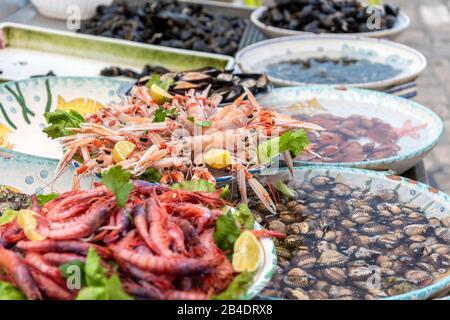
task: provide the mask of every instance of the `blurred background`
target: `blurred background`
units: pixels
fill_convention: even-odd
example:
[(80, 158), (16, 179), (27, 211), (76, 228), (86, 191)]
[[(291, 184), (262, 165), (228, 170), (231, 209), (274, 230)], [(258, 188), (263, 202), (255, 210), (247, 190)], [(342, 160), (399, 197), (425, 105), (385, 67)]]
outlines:
[[(434, 110), (444, 121), (444, 127), (450, 127), (450, 113), (449, 109), (450, 93), (450, 2), (446, 0), (392, 0), (384, 2), (398, 6), (408, 14), (411, 19), (411, 27), (395, 40), (399, 42), (415, 48), (425, 55), (428, 61), (429, 65), (425, 72), (417, 81), (419, 90), (415, 100)], [(450, 194), (450, 138), (446, 131), (441, 142), (424, 161), (430, 184)], [(0, 0), (0, 21), (25, 22), (34, 25), (43, 25), (52, 27), (48, 20), (43, 21), (36, 15), (36, 11), (27, 0)], [(237, 1), (225, 1), (239, 4), (258, 4), (260, 0), (239, 0)], [(264, 1), (265, 4), (271, 1)]]

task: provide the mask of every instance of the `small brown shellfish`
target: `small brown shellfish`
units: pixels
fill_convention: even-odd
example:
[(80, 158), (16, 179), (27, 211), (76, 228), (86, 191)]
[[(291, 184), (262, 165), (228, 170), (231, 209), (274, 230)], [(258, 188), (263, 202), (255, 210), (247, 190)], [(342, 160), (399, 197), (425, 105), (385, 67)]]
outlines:
[(423, 270), (410, 270), (406, 272), (405, 277), (408, 280), (420, 286), (420, 287), (424, 287), (427, 286), (432, 283), (433, 279), (433, 275), (428, 272)]
[(307, 273), (303, 270), (299, 268), (294, 268), (290, 270), (289, 270), (285, 276), (284, 275), (283, 281), (287, 286), (295, 288), (306, 288), (310, 286), (315, 280), (315, 277), (312, 276)]
[(345, 283), (346, 278), (346, 274), (344, 270), (344, 269), (336, 267), (332, 267), (330, 268), (326, 268), (322, 270), (322, 275), (326, 278), (332, 283), (335, 284), (339, 284), (341, 285)]
[(323, 251), (319, 258), (317, 262), (320, 267), (338, 267), (342, 266), (348, 261), (348, 257), (347, 257), (339, 252), (334, 250), (325, 250), (327, 251)]

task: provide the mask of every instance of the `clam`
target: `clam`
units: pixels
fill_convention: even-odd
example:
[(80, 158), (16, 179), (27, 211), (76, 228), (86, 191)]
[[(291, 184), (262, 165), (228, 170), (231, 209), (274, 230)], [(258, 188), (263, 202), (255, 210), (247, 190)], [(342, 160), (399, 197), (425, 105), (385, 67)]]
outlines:
[(303, 269), (309, 269), (314, 267), (316, 263), (317, 259), (314, 254), (312, 254), (308, 252), (301, 252), (303, 253), (298, 253), (294, 258), (294, 264), (298, 267), (302, 268)]
[(300, 287), (301, 288), (306, 288), (310, 286), (316, 279), (312, 276), (307, 273), (303, 270), (299, 268), (293, 268), (287, 272), (283, 279), (284, 284), (285, 284), (290, 287), (296, 288)]
[(350, 195), (352, 191), (351, 187), (348, 186), (348, 185), (341, 183), (335, 183), (334, 187), (331, 190), (333, 194), (337, 197), (346, 197)]
[(367, 267), (362, 266), (360, 267), (352, 267), (348, 269), (348, 277), (354, 281), (364, 280), (371, 276), (373, 272), (372, 271), (371, 269)]
[(345, 271), (341, 268), (336, 267), (332, 267), (330, 268), (326, 268), (322, 270), (321, 274), (326, 278), (332, 283), (335, 284), (339, 284), (341, 285), (345, 283), (346, 277), (347, 276)]
[(277, 257), (282, 259), (289, 260), (292, 258), (292, 254), (290, 250), (284, 247), (279, 246), (279, 247), (276, 248)]
[(423, 270), (410, 270), (406, 272), (405, 277), (408, 280), (420, 286), (420, 287), (424, 287), (427, 286), (432, 283), (433, 279), (433, 275), (428, 272)]
[(270, 222), (268, 226), (269, 229), (277, 232), (284, 233), (286, 232), (286, 224), (279, 220), (275, 220), (271, 222)]
[(327, 186), (335, 180), (331, 178), (326, 176), (318, 176), (313, 178), (312, 178), (310, 182), (314, 187), (320, 187)]
[(290, 288), (287, 288), (286, 291), (286, 297), (289, 299), (304, 300), (308, 300), (310, 299), (307, 293), (303, 290), (299, 288), (294, 289)]
[(283, 243), (284, 247), (289, 248), (296, 248), (300, 246), (303, 242), (304, 241), (304, 237), (297, 235), (293, 234), (295, 235), (289, 235), (284, 239)]
[(403, 228), (404, 233), (409, 236), (420, 235), (421, 235), (425, 234), (430, 226), (427, 224), (410, 224), (412, 225), (408, 225)]
[(389, 229), (387, 226), (379, 224), (373, 223), (369, 223), (362, 226), (361, 226), (360, 230), (364, 233), (371, 236), (375, 235), (379, 235), (385, 233), (389, 231)]
[(441, 227), (436, 229), (436, 233), (437, 237), (445, 243), (448, 244), (450, 244), (450, 228), (447, 228)]
[(378, 190), (375, 195), (381, 200), (385, 202), (391, 202), (389, 203), (396, 202), (398, 199), (398, 195), (397, 191), (390, 189), (380, 189), (382, 190)]
[(317, 262), (320, 267), (337, 267), (342, 266), (348, 261), (348, 257), (347, 257), (340, 253), (334, 250), (327, 250), (323, 251), (319, 258)]

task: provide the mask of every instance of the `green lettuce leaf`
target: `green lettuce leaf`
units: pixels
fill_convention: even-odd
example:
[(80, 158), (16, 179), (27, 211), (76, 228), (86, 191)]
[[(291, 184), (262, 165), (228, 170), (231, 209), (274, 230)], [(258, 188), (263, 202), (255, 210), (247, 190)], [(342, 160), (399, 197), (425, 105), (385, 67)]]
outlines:
[(71, 135), (75, 133), (66, 128), (79, 128), (81, 123), (85, 123), (86, 119), (82, 115), (76, 111), (72, 110), (66, 111), (56, 110), (58, 111), (44, 113), (44, 116), (49, 126), (41, 130), (48, 135), (52, 139), (56, 138)]
[(26, 300), (25, 296), (18, 289), (8, 282), (0, 281), (0, 300)]
[(234, 216), (229, 209), (226, 214), (221, 215), (216, 222), (216, 227), (215, 231), (214, 236), (215, 241), (219, 248), (225, 251), (232, 251), (234, 248), (234, 244), (240, 235), (240, 229), (236, 222)]
[(145, 181), (150, 182), (158, 182), (160, 181), (162, 176), (158, 170), (154, 168), (149, 168), (141, 175), (138, 178)]
[(179, 183), (176, 183), (172, 185), (172, 189), (176, 190), (179, 189), (186, 191), (193, 192), (215, 192), (216, 188), (214, 184), (203, 179), (200, 179), (196, 181), (186, 180)]
[(104, 286), (106, 282), (106, 276), (107, 270), (102, 266), (101, 262), (101, 258), (96, 252), (94, 248), (90, 247), (87, 255), (84, 269), (85, 273), (86, 281), (87, 286)]
[(257, 149), (258, 159), (260, 163), (269, 163), (273, 158), (286, 151), (289, 151), (293, 157), (298, 155), (309, 145), (309, 140), (306, 133), (303, 129), (300, 129), (295, 131), (289, 131), (285, 133), (280, 136), (266, 141), (258, 145)]
[(201, 127), (208, 127), (212, 126), (212, 122), (210, 121), (196, 121), (194, 117), (190, 116), (192, 117), (188, 117), (188, 120)]
[(17, 216), (19, 212), (11, 209), (5, 209), (1, 215), (0, 216), (0, 226), (3, 225), (7, 224), (13, 221)]
[(145, 86), (147, 86), (149, 88), (154, 84), (167, 91), (169, 90), (171, 85), (174, 83), (174, 79), (172, 78), (168, 78), (164, 80), (161, 80), (161, 76), (158, 74), (152, 74), (150, 78), (146, 83)]
[(42, 207), (43, 206), (48, 202), (49, 202), (59, 197), (59, 194), (57, 193), (49, 193), (51, 194), (43, 195), (45, 194), (36, 195), (36, 197), (40, 206)]
[(167, 118), (175, 115), (176, 113), (176, 108), (175, 108), (168, 110), (161, 106), (155, 111), (154, 118), (153, 122), (164, 122), (166, 119)]
[(79, 292), (75, 300), (109, 300), (107, 292), (105, 287), (83, 287)]
[(122, 290), (120, 279), (117, 275), (114, 275), (112, 276), (106, 280), (105, 285), (105, 289), (109, 300), (133, 300), (133, 297), (132, 297)]
[(243, 228), (247, 230), (253, 230), (254, 226), (254, 218), (253, 214), (249, 208), (247, 204), (241, 204), (238, 209), (234, 212), (233, 212), (235, 219), (239, 222), (242, 227)]
[(248, 272), (243, 272), (236, 276), (230, 284), (227, 289), (218, 295), (211, 297), (211, 300), (237, 300), (242, 298), (242, 297), (247, 291), (253, 281), (254, 273)]
[(119, 166), (115, 166), (110, 169), (102, 173), (102, 182), (108, 189), (114, 193), (118, 207), (123, 208), (128, 201), (129, 195), (133, 188), (133, 186), (130, 182), (131, 177), (131, 173)]

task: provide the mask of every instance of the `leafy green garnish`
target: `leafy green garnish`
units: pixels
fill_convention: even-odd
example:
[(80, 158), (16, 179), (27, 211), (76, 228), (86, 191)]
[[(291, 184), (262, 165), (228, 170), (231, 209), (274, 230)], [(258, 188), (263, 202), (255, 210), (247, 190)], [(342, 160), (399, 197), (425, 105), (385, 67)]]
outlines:
[(139, 179), (149, 182), (158, 182), (160, 181), (162, 176), (158, 170), (154, 168), (148, 168), (143, 174), (139, 176)]
[(274, 138), (266, 141), (258, 145), (257, 151), (258, 157), (260, 163), (268, 163), (275, 157), (281, 153), (289, 151), (293, 157), (299, 155), (306, 147), (310, 143), (306, 133), (303, 129), (300, 129), (295, 131), (289, 131), (283, 134), (279, 137)]
[(186, 191), (193, 192), (215, 192), (216, 188), (214, 184), (203, 179), (200, 179), (196, 181), (186, 180), (179, 183), (176, 183), (172, 185), (172, 189), (176, 190), (179, 189)]
[(51, 201), (59, 197), (59, 194), (57, 193), (49, 193), (51, 194), (43, 195), (45, 194), (36, 195), (36, 197), (40, 206), (44, 206), (46, 203)]
[(225, 198), (229, 196), (231, 193), (230, 189), (228, 184), (221, 188), (222, 191), (220, 195), (221, 198)]
[(171, 110), (163, 108), (165, 107), (160, 106), (155, 112), (154, 122), (164, 122), (166, 119), (167, 118), (175, 115), (176, 113), (176, 108), (170, 109)]
[(76, 261), (60, 266), (61, 273), (66, 279), (72, 276), (68, 271), (69, 266), (77, 266), (80, 268), (82, 277), (82, 287), (75, 300), (132, 300), (133, 298), (125, 292), (122, 289), (119, 276), (115, 274), (108, 278), (107, 275), (107, 269), (102, 266), (101, 259), (96, 252), (94, 248), (90, 247), (86, 258), (86, 262)]
[(230, 284), (227, 289), (218, 295), (212, 296), (210, 300), (236, 300), (241, 298), (247, 291), (251, 284), (254, 277), (254, 273), (250, 272), (243, 272), (236, 276)]
[(156, 74), (152, 74), (150, 78), (146, 83), (145, 85), (150, 88), (152, 85), (156, 85), (165, 90), (166, 91), (168, 91), (169, 90), (171, 85), (174, 83), (174, 79), (172, 78), (168, 78), (162, 81), (160, 75)]
[(280, 180), (278, 180), (275, 185), (275, 189), (279, 191), (289, 198), (295, 198), (295, 195), (294, 190), (293, 190)]
[(121, 166), (115, 166), (110, 169), (102, 173), (102, 182), (108, 189), (114, 193), (118, 207), (122, 208), (128, 202), (129, 195), (133, 188), (133, 186), (130, 182), (131, 174), (128, 170), (124, 170)]
[(82, 286), (86, 286), (86, 278), (84, 270), (85, 270), (85, 263), (81, 261), (75, 260), (77, 261), (73, 261), (60, 265), (60, 267), (59, 268), (62, 276), (66, 279), (72, 276), (71, 269), (71, 267), (77, 267), (80, 271), (81, 281), (80, 281)]
[(0, 300), (26, 300), (25, 296), (18, 289), (8, 282), (0, 281)]
[(79, 128), (81, 123), (85, 123), (86, 119), (82, 115), (76, 111), (72, 110), (66, 111), (56, 110), (58, 111), (44, 113), (44, 116), (49, 126), (41, 130), (49, 136), (49, 137), (53, 139), (74, 134), (75, 133), (66, 128)]
[(216, 227), (215, 231), (214, 236), (215, 241), (219, 248), (225, 251), (232, 250), (234, 249), (234, 244), (240, 235), (240, 229), (236, 222), (236, 221), (230, 209), (226, 214), (221, 215), (216, 222)]
[(213, 124), (212, 123), (211, 121), (196, 121), (194, 117), (190, 116), (189, 118), (188, 116), (188, 120), (201, 127), (209, 127)]
[(238, 209), (234, 212), (233, 213), (235, 218), (244, 229), (249, 230), (253, 230), (254, 226), (254, 218), (253, 214), (249, 208), (247, 204), (241, 204)]
[[(215, 184), (214, 184), (203, 179), (200, 179), (196, 181), (186, 180), (179, 183), (176, 183), (172, 185), (172, 189), (176, 190), (178, 189), (191, 192), (214, 192), (217, 190)], [(223, 198), (227, 197), (230, 193), (229, 185), (225, 185), (225, 186), (221, 188), (222, 193), (221, 191), (220, 197)]]
[(8, 208), (9, 209), (5, 209), (0, 217), (0, 226), (3, 225), (7, 224), (13, 221), (17, 216), (19, 212)]

